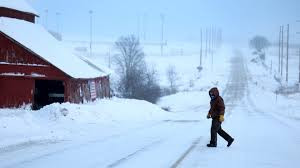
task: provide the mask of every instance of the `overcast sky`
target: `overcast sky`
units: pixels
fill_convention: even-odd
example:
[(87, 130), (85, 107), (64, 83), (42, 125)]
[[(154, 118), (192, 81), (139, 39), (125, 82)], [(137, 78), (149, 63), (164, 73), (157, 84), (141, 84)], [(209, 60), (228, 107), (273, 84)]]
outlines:
[[(224, 41), (233, 43), (242, 42), (246, 42), (252, 35), (259, 34), (267, 36), (271, 41), (277, 39), (279, 29), (279, 25), (289, 23), (291, 26), (292, 38), (296, 40), (300, 39), (295, 34), (296, 31), (300, 31), (300, 23), (296, 23), (296, 20), (300, 20), (300, 0), (146, 0), (48, 0), (28, 0), (33, 7), (38, 11), (40, 16), (39, 23), (46, 25), (50, 29), (57, 30), (57, 22), (64, 38), (77, 40), (88, 39), (89, 35), (89, 27), (90, 23), (89, 10), (93, 10), (93, 28), (94, 39), (99, 41), (109, 39), (114, 40), (122, 35), (135, 34), (139, 32), (141, 37), (147, 40), (156, 41), (160, 40), (161, 21), (160, 16), (162, 13), (165, 17), (165, 36), (168, 41), (185, 41), (198, 42), (200, 35), (200, 28), (204, 29), (212, 25), (223, 29)], [(46, 8), (49, 12), (46, 18)], [(56, 17), (58, 11), (60, 15)]]

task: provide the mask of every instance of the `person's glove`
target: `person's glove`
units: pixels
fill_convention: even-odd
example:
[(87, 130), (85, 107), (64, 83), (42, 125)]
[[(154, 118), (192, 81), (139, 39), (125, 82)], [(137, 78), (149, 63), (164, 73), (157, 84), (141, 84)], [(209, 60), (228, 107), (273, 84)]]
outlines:
[(222, 122), (224, 121), (224, 115), (220, 115), (219, 117), (219, 121)]
[(207, 114), (207, 119), (210, 119), (211, 117), (211, 115), (209, 114)]

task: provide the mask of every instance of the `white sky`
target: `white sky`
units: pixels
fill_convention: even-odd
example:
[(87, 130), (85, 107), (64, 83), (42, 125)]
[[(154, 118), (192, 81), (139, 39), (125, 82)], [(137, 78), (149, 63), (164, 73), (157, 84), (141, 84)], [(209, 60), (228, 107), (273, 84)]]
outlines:
[[(40, 17), (39, 22), (45, 25), (50, 29), (57, 30), (57, 22), (64, 37), (68, 39), (88, 39), (89, 35), (89, 10), (94, 10), (93, 19), (94, 39), (100, 41), (105, 39), (116, 40), (120, 35), (137, 34), (140, 28), (140, 36), (152, 41), (160, 41), (160, 26), (161, 22), (160, 17), (161, 12), (165, 15), (165, 36), (168, 41), (184, 41), (195, 42), (199, 41), (200, 28), (205, 28), (212, 25), (222, 28), (225, 41), (233, 43), (245, 43), (254, 35), (258, 34), (267, 36), (271, 41), (275, 41), (278, 37), (279, 25), (291, 24), (291, 39), (295, 41), (300, 41), (300, 35), (296, 36), (296, 31), (300, 31), (300, 23), (296, 23), (296, 20), (300, 20), (300, 0), (146, 0), (64, 0), (28, 0), (33, 7), (40, 13)], [(55, 17), (57, 12), (60, 13), (59, 17)], [(49, 12), (46, 18), (46, 8)]]

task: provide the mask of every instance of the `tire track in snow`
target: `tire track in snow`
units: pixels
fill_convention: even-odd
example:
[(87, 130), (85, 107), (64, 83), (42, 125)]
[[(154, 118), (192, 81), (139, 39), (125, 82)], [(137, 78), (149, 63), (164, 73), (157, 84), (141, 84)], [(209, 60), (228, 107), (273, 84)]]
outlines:
[[(74, 150), (77, 150), (81, 148), (86, 148), (86, 146), (92, 146), (90, 145), (106, 142), (112, 139), (117, 138), (123, 137), (129, 134), (135, 133), (150, 128), (163, 125), (166, 122), (160, 121), (149, 125), (140, 127), (136, 127), (125, 131), (121, 133), (114, 134), (96, 139), (91, 140), (84, 142), (73, 144), (69, 144), (64, 147), (56, 149), (55, 150), (43, 153), (35, 157), (12, 163), (9, 164), (4, 167), (7, 168), (12, 168), (19, 167), (23, 165), (30, 164), (45, 158), (50, 158), (58, 154)], [(38, 146), (52, 145), (62, 143), (60, 142), (71, 141), (69, 140), (60, 140), (62, 141), (58, 141), (55, 143), (36, 143), (32, 144), (28, 147), (26, 145), (27, 143), (19, 145), (17, 150), (23, 150), (27, 148), (33, 147)], [(2, 154), (17, 151), (9, 147), (8, 149), (0, 150), (0, 154)]]
[(202, 138), (203, 137), (198, 137), (200, 138), (197, 138), (187, 150), (182, 154), (170, 168), (177, 168), (188, 155), (194, 150), (199, 143)]
[(121, 158), (118, 160), (112, 163), (105, 167), (109, 168), (113, 168), (118, 166), (132, 158), (142, 152), (145, 152), (146, 151), (153, 146), (160, 144), (162, 141), (163, 140), (159, 140), (155, 141), (135, 151), (122, 158)]
[(247, 83), (247, 79), (248, 79), (246, 71), (244, 58), (241, 52), (239, 51), (235, 51), (235, 55), (231, 60), (231, 73), (230, 78), (223, 92), (223, 95), (226, 106), (229, 107), (226, 113), (227, 117), (231, 115), (232, 111), (237, 105), (245, 96), (245, 94)]
[(14, 152), (20, 150), (24, 150), (22, 149), (29, 148), (35, 146), (43, 146), (52, 144), (56, 144), (64, 141), (62, 140), (49, 139), (45, 139), (43, 140), (31, 140), (20, 143), (7, 146), (1, 147), (0, 148), (0, 155), (5, 153)]

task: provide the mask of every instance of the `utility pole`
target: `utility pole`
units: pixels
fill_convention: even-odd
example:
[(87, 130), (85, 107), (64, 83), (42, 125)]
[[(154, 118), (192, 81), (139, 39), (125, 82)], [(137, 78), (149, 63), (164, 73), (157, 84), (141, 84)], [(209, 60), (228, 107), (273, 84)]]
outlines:
[(146, 37), (147, 31), (146, 33), (147, 29), (147, 15), (145, 12), (143, 15), (143, 37), (144, 41), (146, 41)]
[(218, 44), (217, 45), (219, 49), (221, 46), (221, 28), (219, 28), (218, 31), (218, 35), (217, 40)]
[(214, 32), (213, 30), (214, 34), (213, 32), (214, 41), (213, 39), (214, 45), (213, 44), (214, 48), (215, 49), (216, 49), (217, 41), (217, 29), (214, 25)]
[[(299, 48), (299, 81), (298, 81), (299, 82), (299, 85), (300, 85), (300, 48)], [(300, 22), (300, 20), (297, 20), (296, 22)], [(298, 31), (297, 34), (300, 34)], [(300, 87), (300, 86), (299, 87)]]
[(214, 26), (212, 26), (211, 31), (211, 48), (213, 54), (214, 46)]
[(49, 12), (47, 8), (45, 11), (45, 26), (47, 30), (48, 28), (48, 12)]
[(214, 47), (214, 26), (212, 26), (212, 34), (211, 47), (213, 53)]
[(140, 16), (138, 13), (137, 20), (137, 37), (140, 42)]
[(286, 52), (287, 52), (286, 67), (286, 82), (288, 82), (288, 74), (289, 66), (288, 68), (289, 60), (289, 24), (287, 24), (287, 48)]
[(281, 56), (281, 34), (282, 28), (280, 25), (279, 39), (279, 48), (278, 59), (279, 57), (278, 64), (278, 71), (280, 74), (280, 70)]
[(108, 55), (108, 67), (111, 68), (111, 48), (109, 48)]
[(270, 68), (271, 66), (270, 70), (270, 74), (272, 74), (273, 66), (273, 61), (271, 59), (271, 63)]
[(211, 27), (210, 25), (209, 32), (209, 48), (208, 51), (210, 55), (211, 52)]
[[(300, 23), (300, 20), (297, 20), (295, 21)], [(296, 34), (300, 34), (300, 32), (296, 32)]]
[(206, 27), (206, 39), (205, 52), (205, 59), (207, 56), (208, 42), (208, 29)]
[(219, 32), (219, 47), (221, 47), (222, 43), (222, 29), (220, 27)]
[(300, 47), (299, 49), (299, 81), (298, 81), (300, 85)]
[(202, 67), (202, 27), (200, 30), (200, 39), (201, 43), (200, 50), (200, 67)]
[(281, 36), (281, 65), (280, 72), (281, 70), (280, 74), (282, 78), (283, 75), (283, 59), (284, 55), (283, 57), (284, 42), (284, 26), (280, 26), (282, 27)]
[(56, 12), (56, 23), (57, 29), (57, 33), (60, 34), (60, 29), (59, 31), (60, 27), (59, 23), (60, 23), (59, 19), (60, 13), (58, 12)]
[(214, 45), (213, 44), (214, 47), (212, 48), (216, 49), (217, 43), (217, 28), (215, 25), (214, 27), (213, 31), (214, 29), (213, 33), (214, 41), (213, 39)]
[(164, 19), (164, 14), (162, 14), (160, 15), (161, 19), (161, 56), (163, 56), (163, 52), (164, 38), (164, 23), (165, 19), (164, 21), (165, 17)]
[(214, 61), (213, 55), (212, 42), (212, 32), (213, 34), (212, 29), (212, 25), (210, 28), (210, 47), (211, 61), (211, 71), (213, 71), (213, 67)]
[(92, 19), (93, 11), (91, 10), (89, 11), (90, 17), (90, 56), (92, 56)]

